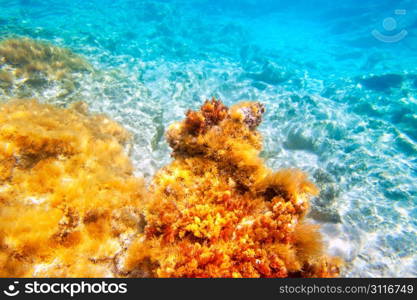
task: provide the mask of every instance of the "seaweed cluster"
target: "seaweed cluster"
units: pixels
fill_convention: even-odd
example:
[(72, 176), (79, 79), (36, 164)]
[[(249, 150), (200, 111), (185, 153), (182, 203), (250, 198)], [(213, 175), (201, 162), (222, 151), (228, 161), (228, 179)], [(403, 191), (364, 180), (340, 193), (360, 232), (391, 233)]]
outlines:
[(172, 124), (166, 132), (167, 140), (172, 149), (173, 162), (158, 171), (147, 190), (142, 179), (134, 176), (131, 162), (125, 151), (130, 142), (130, 134), (117, 123), (102, 115), (90, 115), (85, 103), (77, 102), (65, 109), (31, 100), (16, 100), (0, 104), (0, 277), (39, 276), (90, 277), (333, 277), (338, 275), (341, 262), (324, 254), (322, 241), (317, 227), (303, 221), (308, 209), (308, 196), (317, 194), (317, 189), (301, 171), (289, 169), (274, 172), (267, 167), (259, 156), (262, 146), (262, 137), (256, 129), (261, 122), (264, 109), (262, 103), (244, 102), (228, 108), (221, 101), (214, 99), (205, 102), (199, 111), (187, 111), (185, 120)]
[(274, 172), (267, 168), (259, 155), (262, 143), (260, 133), (255, 129), (261, 121), (264, 108), (262, 104), (250, 102), (238, 104), (229, 109), (217, 100), (213, 99), (204, 103), (200, 110), (187, 112), (185, 120), (171, 125), (167, 132), (167, 139), (173, 150), (174, 161), (156, 174), (150, 188), (150, 200), (145, 203), (144, 213), (146, 225), (144, 231), (144, 236), (132, 242), (121, 262), (126, 274), (138, 274), (134, 271), (146, 269), (146, 276), (165, 277), (333, 277), (338, 275), (341, 262), (336, 258), (327, 257), (323, 252), (323, 244), (317, 226), (302, 222), (307, 212), (309, 196), (317, 194), (317, 190), (301, 171), (289, 169)]
[(61, 97), (74, 91), (77, 85), (75, 74), (79, 73), (92, 71), (92, 67), (81, 57), (71, 52), (70, 50), (58, 47), (46, 42), (38, 41), (26, 38), (13, 38), (0, 41), (0, 91), (3, 90), (7, 95), (13, 91), (14, 96), (31, 96), (32, 89), (40, 89), (52, 84), (59, 84), (61, 89)]
[(134, 176), (132, 165), (124, 149), (130, 139), (129, 133), (117, 123), (102, 115), (90, 115), (85, 103), (75, 103), (68, 109), (59, 108), (32, 100), (13, 100), (0, 105), (0, 277), (40, 276), (49, 277), (62, 276), (69, 277), (82, 276), (115, 276), (114, 265), (117, 255), (125, 249), (126, 241), (140, 232), (143, 221), (140, 212), (141, 205), (145, 191), (143, 181)]

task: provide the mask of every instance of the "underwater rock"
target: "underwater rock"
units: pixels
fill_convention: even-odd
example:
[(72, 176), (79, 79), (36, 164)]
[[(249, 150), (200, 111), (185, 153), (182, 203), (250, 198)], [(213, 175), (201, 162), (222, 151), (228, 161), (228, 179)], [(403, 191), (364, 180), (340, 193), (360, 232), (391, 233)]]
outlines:
[(156, 174), (150, 188), (150, 199), (146, 202), (144, 212), (146, 224), (143, 236), (139, 236), (130, 246), (125, 254), (121, 257), (119, 267), (126, 276), (145, 274), (156, 277), (333, 277), (339, 274), (340, 260), (326, 256), (318, 227), (303, 222), (309, 206), (309, 196), (317, 194), (317, 188), (307, 180), (307, 176), (299, 170), (287, 169), (274, 172), (266, 167), (259, 155), (262, 147), (262, 138), (256, 128), (261, 121), (264, 108), (262, 104), (254, 102), (244, 102), (228, 108), (215, 98), (204, 103), (199, 111), (188, 111), (185, 120), (170, 125), (166, 134), (168, 142), (172, 148), (174, 161)]
[(261, 71), (257, 73), (248, 73), (248, 77), (254, 80), (262, 82), (273, 85), (276, 85), (285, 82), (290, 79), (291, 75), (292, 75), (286, 68), (279, 66), (274, 63), (270, 62), (266, 62), (263, 66)]
[(48, 43), (25, 38), (15, 38), (0, 41), (0, 89), (3, 89), (6, 95), (11, 95), (15, 97), (30, 97), (33, 95), (32, 90), (45, 88), (49, 84), (53, 84), (58, 85), (62, 96), (74, 91), (77, 84), (77, 80), (75, 74), (92, 71), (92, 67), (84, 59), (67, 49), (61, 48)]
[(314, 206), (313, 204), (310, 214), (309, 212), (309, 217), (317, 221), (329, 223), (340, 223), (341, 221), (341, 217), (336, 208), (330, 207), (332, 206), (326, 207), (317, 207), (315, 202), (314, 204), (313, 202)]
[(376, 75), (364, 78), (360, 78), (359, 81), (361, 83), (367, 88), (372, 90), (379, 91), (387, 92), (388, 91), (392, 88), (400, 88), (403, 82), (403, 76), (396, 74), (386, 74), (384, 75)]
[(293, 129), (289, 131), (287, 139), (284, 143), (284, 147), (287, 149), (296, 150), (302, 150), (309, 151), (313, 152), (317, 150), (317, 146), (313, 136), (311, 134), (300, 129)]
[(102, 115), (90, 115), (85, 104), (80, 102), (67, 109), (58, 108), (32, 100), (13, 100), (0, 105), (0, 277), (100, 277), (117, 276), (114, 265), (117, 256), (124, 251), (127, 242), (143, 228), (140, 205), (145, 194), (144, 182), (133, 175), (133, 167), (124, 149), (130, 138), (129, 133), (117, 123)]
[(313, 219), (317, 221), (325, 222), (330, 223), (341, 223), (341, 217), (338, 211), (337, 206), (337, 200), (340, 196), (341, 192), (332, 175), (328, 174), (323, 170), (319, 169), (314, 172), (313, 177), (320, 190), (319, 196), (314, 199), (313, 198), (311, 210), (308, 216)]

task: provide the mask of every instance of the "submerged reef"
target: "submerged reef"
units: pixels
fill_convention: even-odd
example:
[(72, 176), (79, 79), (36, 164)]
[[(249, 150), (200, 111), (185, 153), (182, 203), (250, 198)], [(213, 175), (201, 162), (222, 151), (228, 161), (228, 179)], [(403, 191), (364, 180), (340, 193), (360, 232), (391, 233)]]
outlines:
[(133, 176), (133, 168), (124, 148), (130, 138), (129, 133), (117, 123), (101, 115), (90, 115), (85, 104), (76, 102), (68, 109), (59, 108), (32, 100), (13, 100), (0, 105), (0, 277), (30, 277), (34, 276), (47, 277), (89, 277), (116, 276), (113, 265), (118, 254), (126, 247), (126, 243), (140, 231), (141, 218), (140, 209), (145, 191), (143, 181)]
[(324, 253), (322, 240), (317, 226), (302, 222), (309, 207), (308, 197), (319, 192), (301, 171), (289, 169), (274, 172), (267, 168), (259, 155), (262, 142), (260, 133), (256, 129), (261, 122), (264, 109), (263, 104), (250, 102), (238, 104), (229, 109), (216, 99), (205, 102), (199, 111), (188, 111), (185, 120), (171, 125), (166, 134), (168, 142), (172, 148), (174, 161), (156, 174), (150, 188), (150, 198), (145, 205), (144, 213), (146, 224), (143, 237), (133, 241), (120, 263), (127, 274), (135, 275), (137, 270), (146, 270), (146, 276), (163, 277), (333, 277), (338, 275), (341, 262), (338, 258), (327, 257)]
[(58, 85), (59, 92), (58, 96), (64, 96), (74, 91), (77, 86), (77, 82), (75, 74), (79, 73), (92, 71), (90, 64), (81, 57), (73, 53), (69, 50), (55, 46), (49, 43), (25, 38), (13, 38), (0, 41), (0, 94), (11, 95), (15, 97), (31, 97), (34, 90), (43, 89), (49, 85)]
[(126, 149), (130, 141), (130, 134), (117, 123), (104, 116), (89, 114), (85, 103), (78, 102), (65, 109), (39, 103), (35, 100), (13, 100), (0, 105), (0, 277), (55, 277), (267, 277), (338, 277), (341, 260), (326, 256), (318, 226), (306, 223), (304, 219), (309, 207), (309, 197), (319, 192), (301, 171), (289, 168), (273, 173), (259, 156), (262, 146), (262, 138), (257, 129), (262, 120), (264, 105), (254, 102), (244, 102), (228, 108), (220, 101), (213, 99), (204, 103), (199, 111), (187, 111), (185, 120), (170, 125), (166, 133), (167, 140), (172, 149), (173, 162), (158, 171), (147, 189), (142, 179), (135, 177)]
[(388, 92), (390, 89), (395, 88), (400, 88), (404, 80), (403, 76), (402, 76), (398, 74), (386, 74), (384, 75), (373, 75), (369, 77), (361, 78), (360, 78), (359, 82), (365, 86), (367, 88), (376, 91)]

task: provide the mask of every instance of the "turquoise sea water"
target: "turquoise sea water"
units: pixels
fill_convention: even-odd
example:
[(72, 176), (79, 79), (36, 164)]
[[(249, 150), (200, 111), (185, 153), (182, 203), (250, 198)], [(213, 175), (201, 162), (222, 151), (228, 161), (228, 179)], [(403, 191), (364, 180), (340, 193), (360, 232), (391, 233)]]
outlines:
[[(260, 129), (264, 137), (264, 150), (262, 154), (271, 168), (298, 167), (306, 171), (321, 190), (320, 196), (314, 199), (309, 219), (320, 224), (331, 254), (340, 255), (348, 262), (343, 276), (417, 276), (417, 3), (413, 0), (357, 0), (343, 1), (317, 0), (286, 1), (262, 0), (192, 0), (186, 1), (74, 0), (70, 1), (38, 0), (0, 0), (0, 38), (23, 36), (47, 41), (68, 48), (86, 57), (100, 73), (78, 75), (79, 87), (64, 99), (56, 97), (60, 92), (54, 84), (32, 92), (30, 96), (58, 104), (66, 101), (85, 100), (93, 111), (104, 112), (120, 122), (134, 134), (135, 140), (131, 152), (137, 174), (150, 178), (156, 170), (170, 161), (169, 150), (163, 136), (166, 126), (175, 120), (181, 119), (188, 108), (197, 108), (206, 98), (219, 97), (228, 105), (245, 99), (263, 102), (268, 110)], [(4, 100), (14, 95), (0, 91), (0, 99)]]

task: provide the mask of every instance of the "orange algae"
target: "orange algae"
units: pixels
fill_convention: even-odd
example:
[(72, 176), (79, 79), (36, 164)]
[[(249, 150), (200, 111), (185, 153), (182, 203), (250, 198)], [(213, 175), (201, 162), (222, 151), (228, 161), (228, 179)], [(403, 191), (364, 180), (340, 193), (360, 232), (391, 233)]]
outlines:
[(86, 105), (79, 101), (66, 110), (31, 100), (14, 100), (0, 105), (0, 277), (100, 277), (104, 276), (119, 277), (333, 277), (338, 276), (341, 260), (326, 256), (318, 227), (304, 222), (310, 196), (318, 193), (316, 188), (300, 170), (288, 169), (275, 172), (266, 167), (259, 155), (262, 148), (262, 138), (257, 129), (265, 109), (261, 103), (246, 102), (229, 107), (215, 99), (205, 102), (199, 111), (187, 111), (185, 120), (172, 124), (166, 134), (168, 143), (172, 146), (174, 162), (158, 171), (147, 192), (142, 180), (134, 176), (132, 165), (124, 150), (130, 139), (129, 133), (118, 124), (104, 116), (89, 114)]
[(238, 104), (229, 109), (216, 99), (205, 102), (199, 111), (188, 111), (184, 121), (172, 124), (167, 131), (167, 139), (173, 150), (174, 161), (156, 174), (150, 188), (151, 199), (145, 204), (144, 212), (146, 223), (144, 234), (133, 241), (121, 260), (120, 268), (126, 276), (183, 277), (333, 277), (338, 276), (341, 263), (339, 259), (326, 256), (323, 251), (323, 244), (317, 226), (308, 224), (303, 221), (308, 209), (308, 198), (318, 192), (316, 188), (301, 171), (290, 169), (272, 172), (259, 157), (262, 142), (260, 134), (256, 129), (261, 121), (264, 108), (262, 104), (249, 102)]
[(102, 115), (89, 115), (85, 104), (77, 103), (67, 109), (57, 108), (51, 105), (41, 104), (34, 100), (13, 100), (0, 105), (0, 277), (60, 276), (71, 277), (90, 277), (117, 276), (116, 265), (117, 258), (126, 248), (126, 243), (141, 230), (140, 204), (145, 193), (143, 181), (134, 176), (131, 163), (123, 148), (130, 140), (130, 134), (117, 123)]

